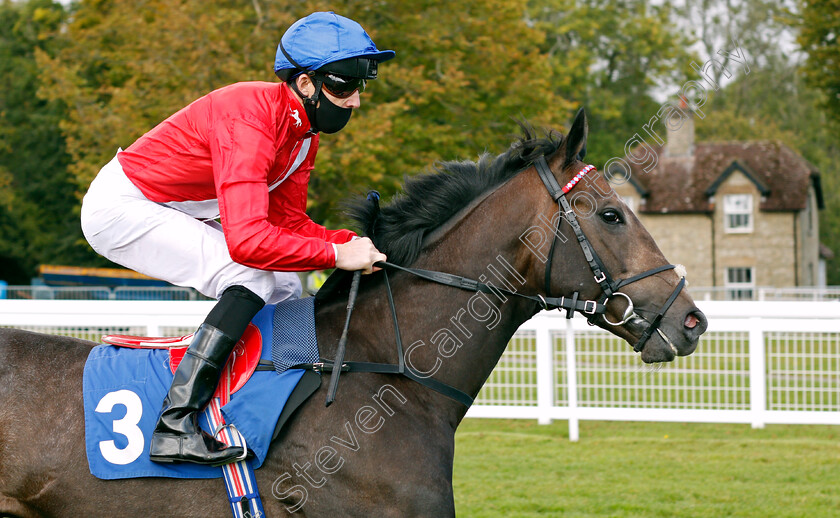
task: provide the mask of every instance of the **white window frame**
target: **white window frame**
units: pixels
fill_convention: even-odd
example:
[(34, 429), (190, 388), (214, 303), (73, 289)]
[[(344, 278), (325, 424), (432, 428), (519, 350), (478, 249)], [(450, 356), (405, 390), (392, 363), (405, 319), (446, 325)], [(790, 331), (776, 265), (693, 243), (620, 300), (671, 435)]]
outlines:
[(726, 289), (726, 300), (754, 300), (755, 290), (755, 269), (752, 267), (726, 267), (725, 274), (724, 285)]
[[(723, 196), (724, 228), (726, 233), (753, 233), (753, 196), (749, 194), (729, 194)], [(741, 221), (737, 225), (733, 225), (732, 218), (737, 218)]]

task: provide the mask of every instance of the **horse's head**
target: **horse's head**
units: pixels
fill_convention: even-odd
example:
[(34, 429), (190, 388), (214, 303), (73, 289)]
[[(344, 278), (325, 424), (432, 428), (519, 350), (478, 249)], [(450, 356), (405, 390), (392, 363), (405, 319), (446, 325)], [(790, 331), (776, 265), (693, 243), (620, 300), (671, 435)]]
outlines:
[(647, 363), (673, 360), (675, 356), (689, 355), (695, 350), (700, 335), (706, 330), (707, 320), (684, 288), (685, 270), (680, 266), (669, 265), (659, 248), (633, 212), (622, 201), (604, 177), (582, 162), (586, 147), (587, 125), (585, 113), (580, 109), (562, 146), (544, 161), (538, 157), (535, 165), (544, 183), (534, 188), (541, 190), (536, 227), (550, 221), (554, 235), (541, 241), (535, 251), (532, 271), (540, 278), (546, 273), (544, 288), (547, 297), (571, 296), (574, 292), (581, 298), (605, 304), (605, 313), (591, 313), (589, 321), (628, 341)]
[[(506, 305), (521, 312), (509, 322), (516, 325), (535, 312), (537, 300), (542, 307), (562, 306), (586, 313), (591, 322), (632, 343), (645, 362), (671, 361), (677, 355), (689, 355), (696, 347), (698, 338), (706, 330), (706, 320), (684, 289), (684, 273), (667, 262), (647, 231), (601, 175), (581, 161), (585, 152), (587, 129), (586, 116), (581, 109), (566, 137), (536, 138), (525, 123), (526, 136), (498, 157), (482, 156), (478, 162), (447, 162), (437, 165), (437, 171), (408, 179), (403, 195), (379, 210), (378, 204), (367, 201), (351, 205), (351, 210), (365, 232), (393, 263), (458, 274), (489, 282), (500, 281), (509, 288), (516, 288), (520, 304)], [(509, 275), (522, 283), (499, 277), (500, 271), (484, 271), (500, 257), (510, 258), (517, 273)], [(499, 292), (496, 298), (502, 302), (508, 299)]]

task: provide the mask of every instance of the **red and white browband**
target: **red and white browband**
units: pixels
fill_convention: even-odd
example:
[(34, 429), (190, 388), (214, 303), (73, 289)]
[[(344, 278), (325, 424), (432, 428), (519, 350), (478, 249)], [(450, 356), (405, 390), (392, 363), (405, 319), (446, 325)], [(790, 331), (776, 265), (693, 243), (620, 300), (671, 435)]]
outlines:
[(568, 193), (586, 174), (596, 169), (594, 165), (586, 165), (583, 169), (578, 172), (569, 182), (562, 187), (562, 190), (564, 194)]

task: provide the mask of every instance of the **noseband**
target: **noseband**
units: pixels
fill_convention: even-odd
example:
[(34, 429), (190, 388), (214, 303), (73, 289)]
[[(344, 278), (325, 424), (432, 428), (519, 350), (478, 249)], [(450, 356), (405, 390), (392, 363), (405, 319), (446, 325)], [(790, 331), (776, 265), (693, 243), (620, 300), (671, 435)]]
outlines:
[[(558, 203), (558, 228), (547, 258), (545, 276), (545, 288), (546, 298), (541, 297), (544, 310), (557, 309), (566, 306), (550, 304), (548, 296), (551, 292), (551, 275), (554, 252), (559, 239), (559, 228), (563, 219), (568, 222), (574, 233), (594, 276), (594, 280), (599, 284), (603, 293), (598, 301), (589, 301), (583, 312), (591, 325), (599, 313), (607, 324), (614, 326), (624, 325), (637, 315), (631, 298), (618, 290), (626, 285), (668, 270), (674, 269), (676, 265), (664, 265), (623, 280), (613, 280), (608, 271), (585, 235), (569, 202), (566, 195), (585, 175), (596, 168), (588, 164), (569, 182), (561, 187), (552, 173), (544, 156), (540, 156), (534, 163), (537, 172), (552, 198)], [(642, 351), (647, 341), (658, 328), (662, 319), (685, 285), (685, 279), (683, 276), (667, 300), (647, 327), (633, 348), (637, 352)], [(606, 316), (606, 306), (611, 297), (623, 297), (628, 303), (621, 320), (617, 322), (610, 321)], [(573, 318), (573, 309), (567, 309), (567, 318)], [(579, 292), (575, 292), (572, 299), (577, 300)]]

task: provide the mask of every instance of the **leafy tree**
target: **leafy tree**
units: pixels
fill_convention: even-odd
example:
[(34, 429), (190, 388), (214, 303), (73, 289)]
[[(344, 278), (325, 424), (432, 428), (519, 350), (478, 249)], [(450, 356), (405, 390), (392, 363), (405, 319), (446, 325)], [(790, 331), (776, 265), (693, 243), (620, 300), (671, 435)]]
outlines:
[(823, 91), (825, 95), (822, 103), (836, 122), (840, 123), (840, 40), (840, 0), (800, 0), (801, 17), (800, 33), (797, 41), (809, 55), (803, 69), (804, 75), (810, 85)]
[(688, 43), (671, 20), (672, 14), (669, 4), (657, 5), (645, 1), (629, 0), (531, 0), (528, 12), (529, 21), (547, 35), (540, 47), (554, 70), (554, 87), (557, 94), (586, 105), (590, 118), (589, 160), (601, 165), (612, 157), (625, 155), (624, 145), (657, 111), (660, 105), (654, 98), (654, 91), (663, 85), (680, 83), (684, 76), (682, 66), (691, 60), (685, 49)]
[(399, 57), (383, 65), (379, 79), (364, 94), (362, 104), (348, 128), (333, 136), (324, 136), (312, 183), (310, 212), (314, 219), (337, 225), (337, 202), (356, 192), (378, 187), (386, 194), (394, 191), (404, 175), (413, 173), (440, 159), (471, 158), (488, 148), (498, 153), (514, 127), (511, 118), (521, 114), (539, 123), (556, 125), (567, 118), (573, 108), (550, 88), (551, 70), (540, 56), (541, 33), (522, 22), (523, 4), (514, 0), (473, 0), (459, 4), (460, 16), (452, 16), (451, 3), (438, 1), (407, 2), (383, 1), (373, 5), (351, 1), (298, 3), (289, 1), (270, 3), (259, 0), (167, 1), (91, 0), (81, 3), (66, 29), (69, 45), (54, 57), (41, 53), (39, 57), (48, 86), (44, 94), (74, 107), (63, 125), (73, 162), (70, 169), (82, 190), (119, 146), (126, 146), (157, 123), (201, 95), (231, 82), (247, 80), (273, 80), (271, 68), (278, 38), (293, 21), (313, 11), (330, 9), (363, 23), (380, 47), (396, 49)]
[[(770, 65), (775, 61), (787, 60), (794, 45), (795, 29), (790, 22), (791, 11), (795, 6), (795, 0), (673, 0), (674, 8), (674, 21), (696, 42), (695, 46), (706, 59), (713, 57), (719, 60), (726, 68), (731, 69), (729, 56), (717, 54), (718, 50), (732, 48), (733, 41), (737, 40), (740, 46), (748, 50), (753, 63), (759, 67)], [(715, 81), (720, 84), (722, 71), (718, 69), (712, 69)]]
[[(403, 175), (414, 173), (441, 159), (473, 159), (485, 151), (497, 153), (507, 148), (515, 131), (514, 118), (525, 118), (538, 125), (557, 127), (571, 115), (574, 107), (553, 89), (553, 70), (542, 57), (539, 46), (544, 37), (541, 31), (526, 24), (523, 19), (525, 4), (519, 0), (472, 0), (459, 3), (456, 16), (451, 3), (439, 1), (403, 2), (385, 2), (373, 9), (348, 0), (342, 7), (350, 17), (357, 17), (371, 32), (377, 44), (397, 50), (396, 59), (383, 65), (381, 77), (372, 87), (370, 97), (349, 130), (324, 140), (324, 158), (328, 163), (347, 162), (348, 166), (334, 169), (335, 179), (351, 171), (356, 163), (380, 182), (361, 181), (356, 184), (361, 188), (378, 187), (389, 195), (402, 181)], [(333, 192), (325, 191), (330, 198), (340, 197), (347, 188), (322, 173), (314, 190), (319, 192), (326, 182), (332, 182)], [(316, 203), (319, 208), (323, 200), (319, 193)]]
[(62, 5), (48, 0), (30, 0), (18, 3), (5, 0), (0, 5), (0, 272), (0, 278), (15, 283), (27, 282), (34, 275), (37, 264), (55, 262), (77, 264), (89, 260), (92, 255), (80, 243), (82, 239), (76, 208), (75, 183), (65, 170), (69, 161), (59, 123), (67, 112), (62, 102), (41, 100), (35, 95), (41, 84), (34, 53), (53, 54), (62, 44), (62, 38), (56, 34), (66, 15)]
[[(726, 41), (736, 39), (749, 55), (751, 72), (740, 77), (713, 96), (704, 109), (709, 115), (697, 125), (698, 137), (703, 140), (744, 140), (779, 139), (794, 148), (820, 170), (826, 209), (820, 212), (820, 239), (840, 258), (840, 212), (836, 210), (840, 201), (840, 146), (836, 137), (839, 128), (824, 109), (826, 98), (819, 90), (825, 83), (815, 82), (813, 75), (822, 73), (825, 79), (837, 68), (837, 47), (834, 39), (835, 57), (833, 63), (828, 57), (831, 51), (831, 27), (838, 27), (838, 4), (836, 0), (825, 2), (803, 2), (760, 0), (680, 0), (676, 12), (680, 15), (681, 23), (697, 37), (706, 55), (726, 59), (715, 51), (730, 48)], [(840, 261), (836, 259), (828, 264), (828, 284), (840, 284)], [(798, 41), (808, 54), (804, 77), (800, 68), (802, 57), (793, 41)]]
[[(55, 167), (38, 166), (23, 174), (0, 161), (0, 258), (32, 256), (21, 244), (74, 235), (46, 220), (19, 216), (40, 194), (21, 190), (20, 178), (37, 178), (36, 171), (54, 171), (51, 181), (73, 183), (82, 194), (98, 170), (115, 152), (188, 103), (211, 90), (241, 80), (275, 80), (271, 68), (279, 35), (295, 20), (317, 10), (332, 10), (361, 22), (380, 47), (397, 50), (397, 58), (382, 65), (379, 79), (370, 84), (350, 125), (337, 135), (324, 135), (312, 183), (309, 212), (318, 221), (333, 226), (346, 224), (339, 211), (340, 200), (373, 187), (390, 196), (404, 178), (443, 159), (473, 158), (485, 151), (496, 153), (506, 148), (516, 127), (510, 119), (524, 117), (539, 125), (560, 127), (580, 104), (589, 109), (591, 130), (588, 160), (601, 164), (624, 153), (624, 144), (659, 110), (658, 93), (696, 75), (687, 65), (721, 49), (729, 49), (734, 36), (753, 57), (752, 74), (735, 81), (708, 101), (708, 118), (697, 125), (700, 138), (784, 138), (821, 169), (828, 204), (838, 191), (837, 146), (830, 126), (816, 107), (821, 94), (798, 80), (789, 47), (779, 43), (777, 34), (793, 34), (795, 10), (785, 18), (784, 4), (765, 0), (677, 0), (666, 2), (635, 0), (470, 0), (454, 4), (438, 0), (357, 2), (351, 0), (300, 2), (288, 0), (82, 0), (65, 21), (63, 9), (52, 23), (39, 22), (36, 38), (25, 39), (29, 54), (13, 66), (33, 71), (32, 51), (43, 74), (15, 91), (31, 93), (40, 87), (39, 108), (54, 110), (41, 131), (61, 120), (58, 150), (41, 156), (64, 157)], [(2, 12), (30, 13), (26, 19), (36, 20), (34, 7), (27, 12), (23, 5), (53, 6), (48, 0), (29, 0), (25, 5), (4, 1)], [(840, 227), (826, 210), (822, 226), (827, 243)], [(5, 42), (17, 18), (0, 26), (4, 52), (12, 52)], [(22, 81), (26, 74), (3, 68), (4, 82)], [(26, 103), (15, 100), (4, 103), (2, 117)], [(807, 9), (837, 3), (802, 0)], [(832, 32), (825, 29), (822, 46), (829, 52)], [(823, 15), (828, 26), (838, 9)], [(840, 273), (833, 269), (832, 283), (840, 283)], [(3, 132), (23, 126), (3, 123)]]
[(91, 0), (80, 3), (66, 27), (67, 45), (54, 55), (39, 52), (38, 61), (42, 68), (45, 85), (41, 92), (46, 98), (63, 102), (72, 107), (62, 125), (72, 159), (70, 170), (83, 193), (101, 166), (112, 158), (119, 146), (125, 147), (166, 117), (210, 90), (237, 80), (257, 79), (253, 51), (255, 37), (252, 33), (259, 29), (252, 12), (244, 11), (245, 2), (215, 2), (213, 6), (197, 0), (170, 2), (159, 0), (136, 1), (114, 0)]

